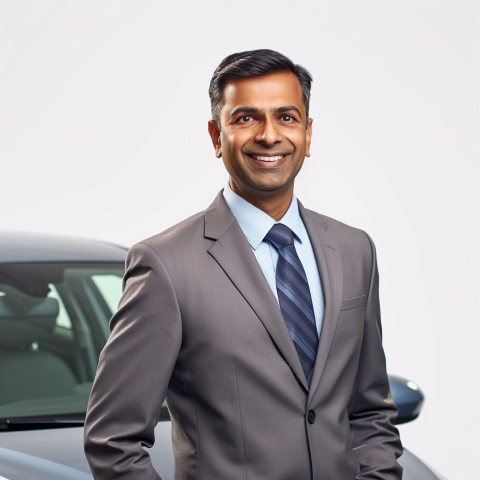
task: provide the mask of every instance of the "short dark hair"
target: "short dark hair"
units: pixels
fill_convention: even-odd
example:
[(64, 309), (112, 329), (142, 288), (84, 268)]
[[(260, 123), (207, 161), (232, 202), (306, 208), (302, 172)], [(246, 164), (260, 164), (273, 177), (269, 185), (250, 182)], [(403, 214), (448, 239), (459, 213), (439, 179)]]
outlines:
[(231, 79), (261, 76), (271, 73), (283, 71), (291, 71), (296, 75), (301, 85), (303, 95), (303, 99), (306, 110), (306, 121), (308, 124), (310, 93), (312, 78), (311, 74), (303, 67), (292, 62), (289, 58), (278, 52), (268, 49), (257, 49), (259, 50), (246, 51), (232, 54), (226, 57), (219, 65), (215, 71), (210, 82), (209, 93), (211, 104), (211, 108), (212, 118), (220, 129), (220, 110), (222, 105), (224, 88)]

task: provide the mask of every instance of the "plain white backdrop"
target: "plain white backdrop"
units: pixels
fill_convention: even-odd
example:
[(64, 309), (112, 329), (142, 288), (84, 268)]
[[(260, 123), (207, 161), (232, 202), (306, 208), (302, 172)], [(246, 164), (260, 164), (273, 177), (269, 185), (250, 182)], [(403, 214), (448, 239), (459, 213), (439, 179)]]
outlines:
[(401, 427), (404, 444), (452, 480), (477, 479), (480, 388), (479, 255), (480, 105), (480, 4), (475, 0), (344, 0), (200, 1), (0, 0), (0, 229), (56, 232), (109, 240), (129, 245), (207, 207), (227, 179), (221, 160), (216, 159), (206, 129), (210, 116), (207, 90), (211, 74), (221, 59), (232, 52), (256, 48), (274, 48), (308, 68), (314, 76), (310, 111), (314, 119), (312, 153), (297, 181), (296, 194), (306, 206), (368, 231), (376, 242), (379, 260), (385, 348), (390, 372), (412, 378), (426, 393), (425, 409), (417, 421)]

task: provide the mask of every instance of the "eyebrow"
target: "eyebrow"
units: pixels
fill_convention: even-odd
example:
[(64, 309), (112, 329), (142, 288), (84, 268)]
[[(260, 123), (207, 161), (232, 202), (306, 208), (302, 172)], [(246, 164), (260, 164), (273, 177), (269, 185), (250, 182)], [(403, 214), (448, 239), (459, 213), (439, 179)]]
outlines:
[[(232, 112), (230, 116), (231, 119), (233, 117), (240, 113), (257, 113), (260, 111), (258, 108), (252, 107), (236, 107)], [(292, 105), (287, 105), (289, 106), (283, 106), (275, 108), (274, 111), (276, 113), (284, 113), (292, 110), (298, 113), (298, 114), (302, 119), (302, 115), (298, 108)]]
[(234, 109), (231, 114), (230, 117), (231, 118), (235, 116), (240, 113), (256, 113), (260, 110), (259, 109), (252, 107), (238, 107)]
[(300, 117), (301, 119), (302, 117), (302, 115), (298, 108), (292, 105), (288, 105), (290, 106), (284, 106), (276, 108), (275, 111), (277, 113), (282, 113), (290, 111), (296, 111)]

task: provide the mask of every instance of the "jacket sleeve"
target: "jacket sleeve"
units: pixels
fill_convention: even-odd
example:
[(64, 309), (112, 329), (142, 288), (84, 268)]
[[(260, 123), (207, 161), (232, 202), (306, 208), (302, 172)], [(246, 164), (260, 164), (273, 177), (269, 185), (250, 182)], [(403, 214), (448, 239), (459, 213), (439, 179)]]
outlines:
[(95, 480), (123, 479), (162, 480), (153, 467), (150, 458), (145, 448), (154, 444), (154, 430), (160, 415), (161, 407), (180, 347), (182, 333), (180, 313), (173, 285), (167, 272), (159, 257), (146, 245), (138, 244), (127, 253), (126, 271), (123, 283), (123, 294), (117, 311), (110, 322), (110, 336), (101, 354), (88, 406), (85, 427), (85, 452)]
[(366, 308), (362, 347), (359, 362), (355, 386), (349, 405), (349, 418), (353, 436), (354, 449), (359, 462), (359, 471), (356, 480), (400, 480), (402, 476), (402, 468), (396, 460), (402, 453), (402, 447), (397, 429), (394, 425), (397, 411), (390, 392), (382, 341), (379, 299), (379, 282), (375, 248), (370, 238), (372, 263), (370, 283)]

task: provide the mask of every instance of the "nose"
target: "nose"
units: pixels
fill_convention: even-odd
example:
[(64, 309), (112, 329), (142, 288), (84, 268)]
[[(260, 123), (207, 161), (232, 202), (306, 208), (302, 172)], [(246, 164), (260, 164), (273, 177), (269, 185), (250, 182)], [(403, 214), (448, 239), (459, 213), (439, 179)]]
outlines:
[(282, 141), (282, 136), (275, 122), (270, 119), (266, 119), (266, 120), (260, 123), (258, 130), (255, 136), (255, 140), (260, 143), (270, 146)]

